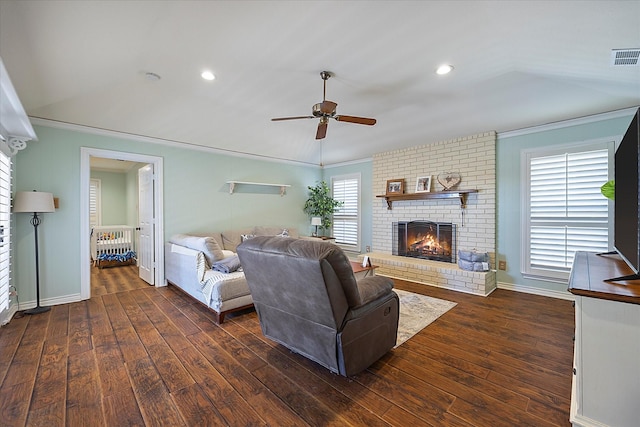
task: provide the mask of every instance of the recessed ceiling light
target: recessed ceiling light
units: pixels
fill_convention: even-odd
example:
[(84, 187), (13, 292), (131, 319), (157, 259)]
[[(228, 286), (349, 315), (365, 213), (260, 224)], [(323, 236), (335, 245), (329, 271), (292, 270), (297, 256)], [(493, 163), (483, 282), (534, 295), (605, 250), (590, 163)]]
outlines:
[(204, 71), (201, 73), (201, 77), (206, 80), (208, 80), (210, 81), (215, 79), (215, 75), (210, 71)]
[(445, 64), (446, 65), (442, 65), (437, 68), (436, 73), (440, 75), (444, 75), (449, 73), (455, 68), (451, 65)]

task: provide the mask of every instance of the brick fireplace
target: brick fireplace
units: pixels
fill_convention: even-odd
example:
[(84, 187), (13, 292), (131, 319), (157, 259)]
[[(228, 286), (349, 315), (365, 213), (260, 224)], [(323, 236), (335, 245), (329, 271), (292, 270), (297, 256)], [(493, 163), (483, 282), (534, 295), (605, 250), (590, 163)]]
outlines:
[[(480, 272), (471, 272), (460, 270), (454, 262), (394, 255), (393, 223), (422, 221), (426, 218), (433, 223), (455, 224), (453, 256), (457, 255), (457, 250), (475, 250), (489, 253), (491, 257), (491, 269), (495, 268), (496, 233), (495, 228), (496, 207), (495, 202), (495, 167), (496, 133), (492, 131), (475, 135), (376, 154), (373, 158), (373, 211), (372, 252), (368, 254), (373, 262), (380, 266), (376, 274), (487, 296), (496, 286), (496, 271)], [(459, 172), (462, 181), (454, 188), (465, 190), (475, 189), (479, 192), (467, 195), (464, 207), (457, 198), (395, 201), (390, 210), (384, 199), (375, 197), (386, 193), (386, 180), (405, 179), (405, 193), (414, 193), (417, 177), (432, 176), (432, 192), (444, 189), (437, 181), (437, 175), (444, 172)]]

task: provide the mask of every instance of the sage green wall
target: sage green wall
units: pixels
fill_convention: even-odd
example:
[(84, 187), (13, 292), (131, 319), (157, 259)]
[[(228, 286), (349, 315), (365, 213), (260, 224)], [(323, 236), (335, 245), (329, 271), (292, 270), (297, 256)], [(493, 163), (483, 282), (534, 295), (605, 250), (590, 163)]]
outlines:
[(535, 132), (511, 137), (503, 137), (498, 133), (497, 148), (497, 175), (497, 259), (507, 260), (507, 271), (498, 270), (497, 277), (498, 282), (559, 292), (567, 291), (567, 284), (528, 279), (521, 275), (520, 250), (522, 245), (520, 224), (521, 218), (521, 153), (523, 149), (550, 147), (556, 145), (581, 142), (604, 138), (613, 138), (617, 143), (625, 132), (630, 122), (631, 116), (605, 120), (551, 130)]
[[(45, 214), (39, 228), (41, 299), (67, 298), (80, 293), (80, 239), (89, 237), (89, 233), (80, 233), (80, 148), (85, 147), (127, 152), (162, 157), (164, 164), (164, 214), (165, 240), (174, 233), (216, 231), (253, 225), (298, 227), (302, 232), (307, 229), (307, 218), (302, 209), (307, 196), (307, 186), (312, 185), (321, 178), (321, 169), (316, 167), (225, 155), (210, 151), (202, 151), (108, 136), (42, 126), (34, 126), (39, 141), (30, 142), (15, 158), (16, 177), (13, 191), (36, 190), (51, 192), (60, 199), (60, 206), (55, 213)], [(15, 248), (14, 277), (21, 301), (35, 301), (34, 249), (33, 228), (25, 215), (17, 215), (14, 237)], [(281, 198), (278, 187), (239, 187), (232, 196), (225, 181), (232, 180), (291, 184), (285, 196)]]
[(140, 163), (126, 173), (126, 189), (127, 211), (127, 220), (126, 224), (130, 226), (138, 226), (138, 170), (146, 164)]
[(127, 192), (127, 177), (125, 173), (117, 173), (101, 171), (91, 171), (91, 178), (101, 180), (101, 225), (131, 225), (127, 223), (127, 211), (128, 207)]
[(328, 166), (323, 169), (323, 180), (330, 184), (332, 177), (357, 173), (361, 174), (361, 205), (361, 243), (360, 252), (364, 253), (367, 246), (372, 247), (372, 217), (373, 201), (372, 173), (373, 164), (371, 159), (338, 166)]

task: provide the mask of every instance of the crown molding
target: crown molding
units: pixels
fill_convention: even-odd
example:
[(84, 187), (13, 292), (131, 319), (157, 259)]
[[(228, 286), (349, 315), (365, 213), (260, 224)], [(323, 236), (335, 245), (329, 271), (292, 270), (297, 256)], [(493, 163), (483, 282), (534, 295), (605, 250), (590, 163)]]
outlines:
[(299, 166), (316, 167), (320, 168), (321, 166), (316, 164), (307, 162), (283, 159), (231, 150), (205, 146), (185, 142), (146, 136), (111, 130), (47, 119), (29, 116), (32, 124), (40, 126), (85, 133), (95, 135), (129, 140), (134, 141), (173, 147), (198, 151), (252, 159)]
[(348, 161), (326, 165), (326, 164), (322, 167), (325, 169), (340, 167), (369, 162), (372, 162), (372, 158), (370, 156), (369, 158), (365, 158), (361, 159)]
[(637, 106), (588, 116), (556, 122), (520, 129), (498, 133), (498, 138), (507, 138), (554, 130), (575, 126), (587, 124), (605, 120), (629, 116), (633, 115), (639, 106)]

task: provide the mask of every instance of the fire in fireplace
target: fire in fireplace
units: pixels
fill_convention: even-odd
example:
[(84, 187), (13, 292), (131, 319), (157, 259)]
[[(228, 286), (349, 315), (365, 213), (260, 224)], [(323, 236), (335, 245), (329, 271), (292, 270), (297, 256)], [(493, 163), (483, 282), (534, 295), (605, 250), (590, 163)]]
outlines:
[(434, 260), (455, 263), (456, 261), (455, 257), (456, 251), (455, 244), (456, 228), (455, 224), (449, 223), (440, 223), (428, 221), (402, 221), (393, 223), (393, 242), (392, 246), (394, 255)]

